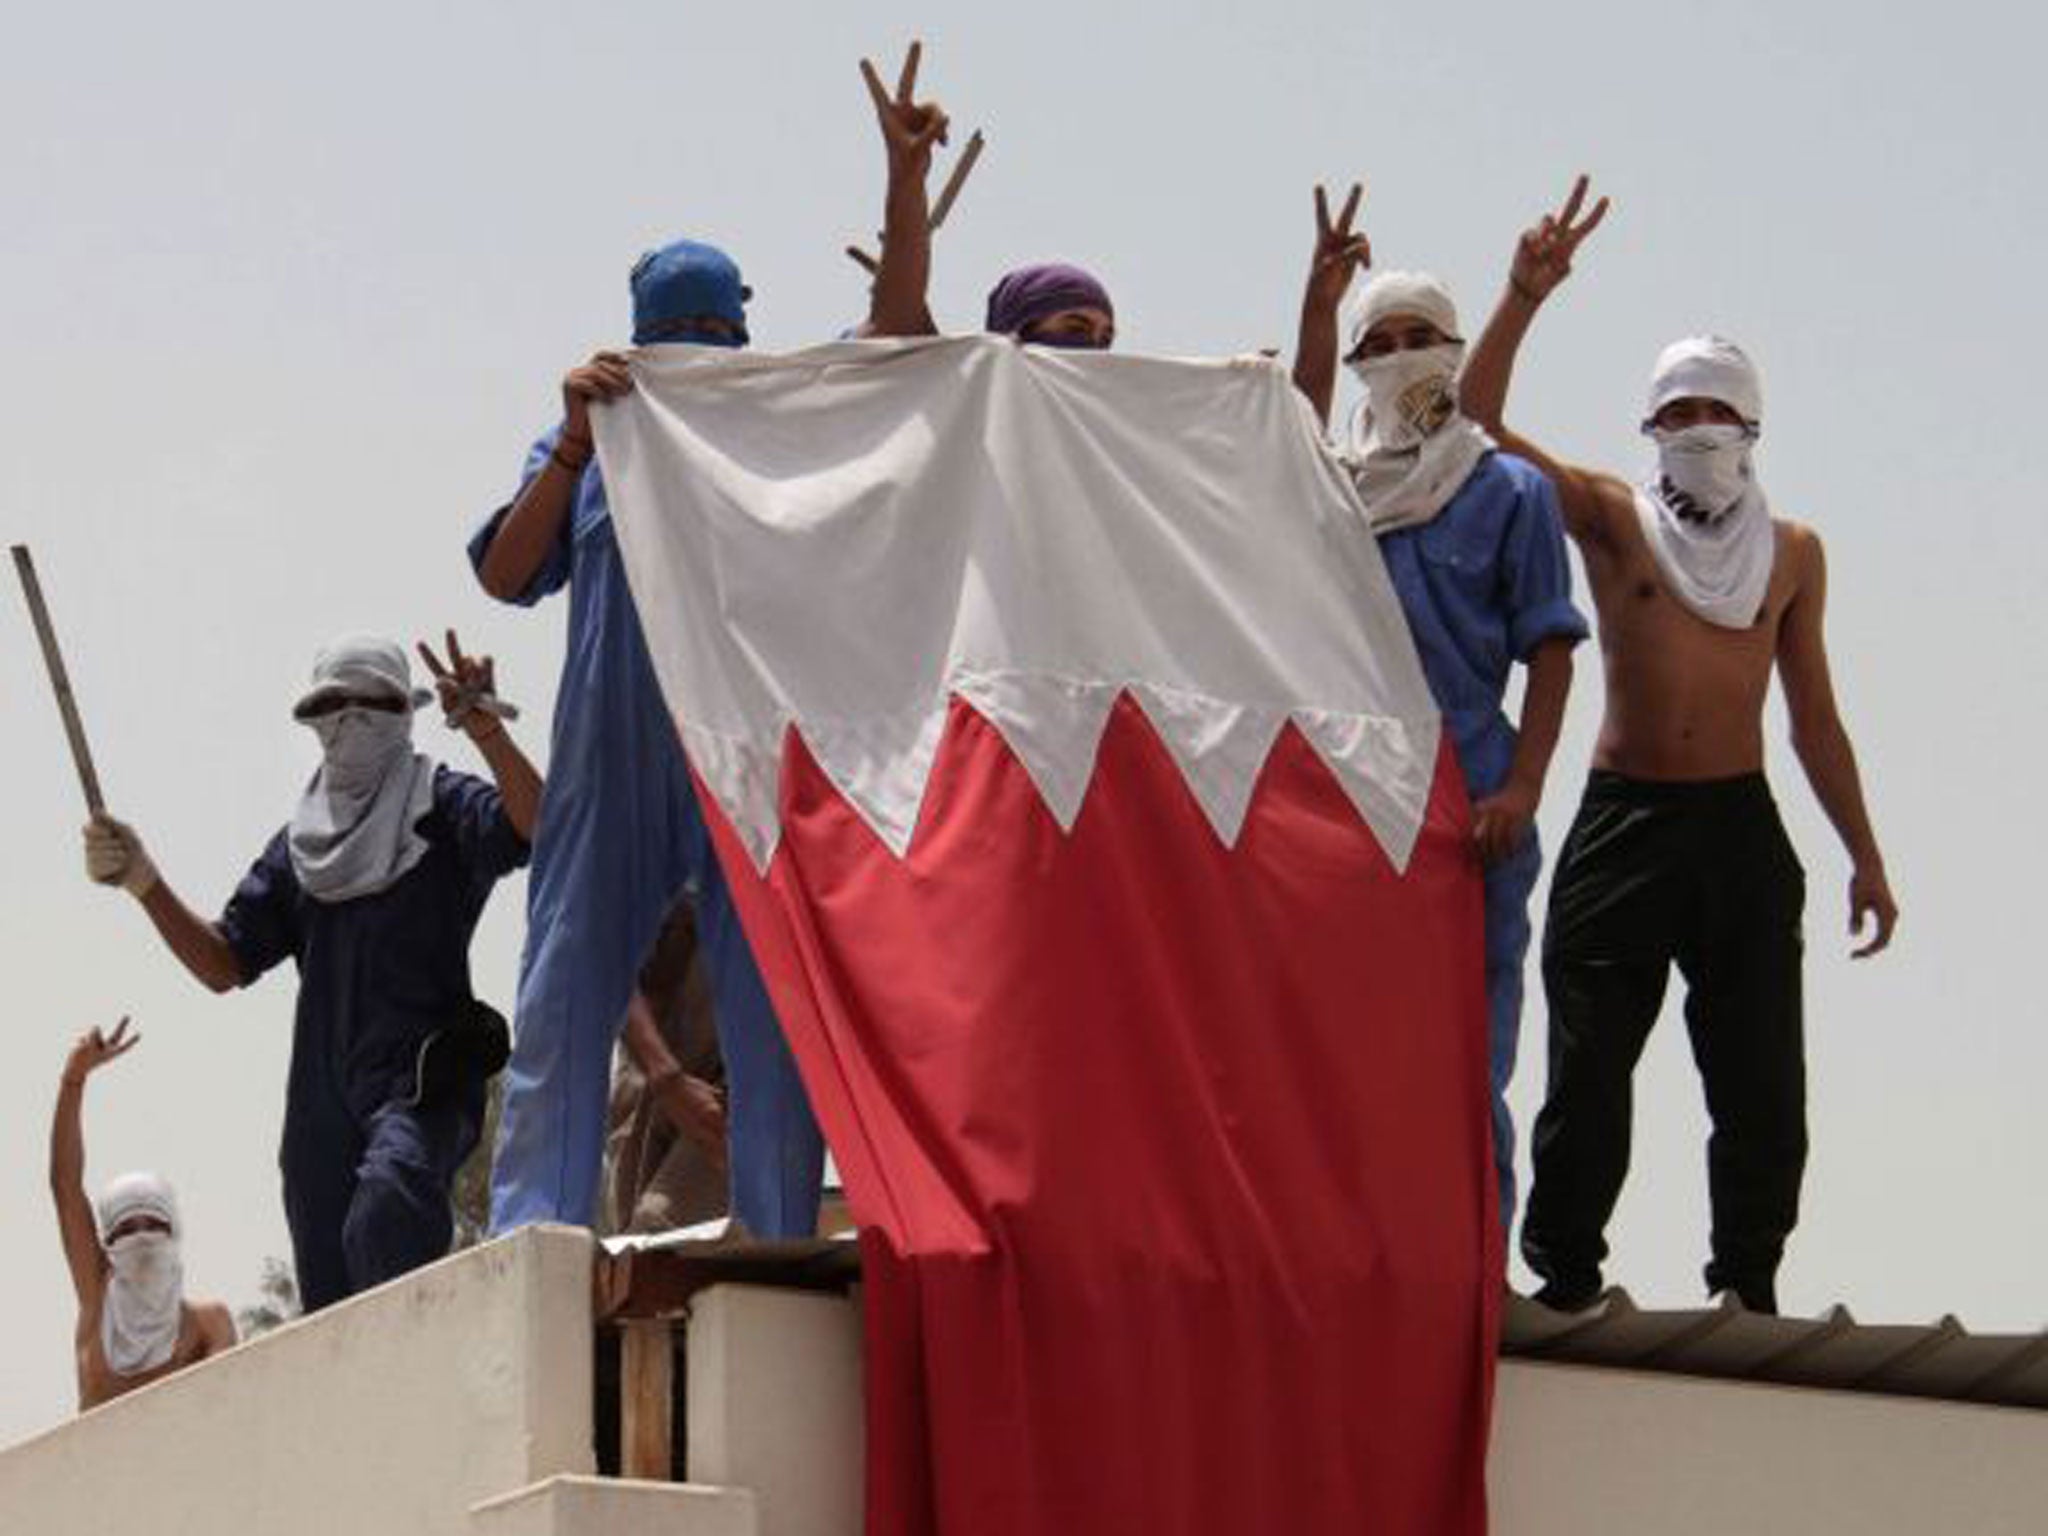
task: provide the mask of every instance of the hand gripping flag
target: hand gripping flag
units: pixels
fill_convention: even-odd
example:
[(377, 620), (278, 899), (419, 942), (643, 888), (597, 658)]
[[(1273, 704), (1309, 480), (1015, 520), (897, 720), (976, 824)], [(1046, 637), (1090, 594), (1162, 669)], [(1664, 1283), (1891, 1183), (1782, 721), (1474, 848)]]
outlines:
[(868, 1529), (878, 1536), (1137, 1536), (1141, 1533), (1470, 1533), (1485, 1528), (1483, 1475), (1500, 1258), (1489, 1153), (1479, 891), (1463, 791), (1397, 603), (1354, 498), (1283, 373), (1267, 361), (1185, 362), (1028, 349), (998, 338), (835, 344), (780, 359), (665, 347), (635, 357), (636, 393), (598, 414), (598, 449), (637, 606), (746, 927), (861, 1223), (867, 1299)]

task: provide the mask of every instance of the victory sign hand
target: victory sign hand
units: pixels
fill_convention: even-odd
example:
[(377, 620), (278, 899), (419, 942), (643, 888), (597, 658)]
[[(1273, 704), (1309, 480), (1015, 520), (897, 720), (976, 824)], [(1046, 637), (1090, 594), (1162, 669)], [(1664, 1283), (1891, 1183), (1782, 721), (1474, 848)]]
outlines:
[(888, 92), (872, 63), (864, 58), (860, 62), (861, 73), (872, 98), (891, 165), (921, 176), (928, 170), (933, 147), (947, 141), (949, 119), (938, 103), (915, 101), (916, 78), (921, 58), (921, 42), (913, 41), (909, 46), (894, 95)]
[(1353, 223), (1362, 200), (1363, 184), (1353, 183), (1337, 220), (1331, 221), (1325, 190), (1320, 183), (1315, 187), (1316, 240), (1308, 286), (1309, 303), (1334, 312), (1347, 291), (1355, 271), (1371, 266), (1371, 247), (1364, 233), (1353, 233)]
[(1603, 195), (1582, 218), (1581, 211), (1590, 185), (1587, 176), (1579, 175), (1567, 200), (1555, 214), (1545, 214), (1539, 224), (1525, 231), (1520, 237), (1511, 268), (1510, 287), (1531, 304), (1541, 304), (1570, 273), (1573, 256), (1581, 242), (1602, 222), (1609, 208), (1609, 199)]

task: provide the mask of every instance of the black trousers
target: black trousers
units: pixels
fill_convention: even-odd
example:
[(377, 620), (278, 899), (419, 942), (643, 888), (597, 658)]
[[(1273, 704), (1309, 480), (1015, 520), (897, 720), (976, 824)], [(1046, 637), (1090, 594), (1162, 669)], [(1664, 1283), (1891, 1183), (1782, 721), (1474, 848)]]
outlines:
[(1542, 950), (1549, 1017), (1547, 1095), (1532, 1137), (1533, 1185), (1521, 1241), (1529, 1264), (1557, 1293), (1588, 1297), (1599, 1289), (1605, 1228), (1625, 1178), (1630, 1150), (1633, 1071), (1662, 1004), (1669, 970), (1675, 964), (1687, 984), (1685, 1017), (1712, 1124), (1707, 1152), (1712, 1221), (1708, 1290), (1732, 1290), (1752, 1309), (1775, 1310), (1774, 1279), (1793, 1225), (1807, 1149), (1801, 989), (1804, 878), (1762, 774), (1698, 783), (1646, 782), (1595, 770), (1554, 873)]

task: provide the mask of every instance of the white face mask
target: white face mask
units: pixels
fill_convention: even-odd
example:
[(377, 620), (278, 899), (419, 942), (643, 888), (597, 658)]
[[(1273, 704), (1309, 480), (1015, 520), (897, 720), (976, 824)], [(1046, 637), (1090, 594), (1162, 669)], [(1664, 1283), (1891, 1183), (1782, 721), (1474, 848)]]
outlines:
[(410, 710), (396, 713), (352, 706), (307, 721), (322, 743), (328, 790), (343, 796), (365, 794), (375, 789), (391, 766), (405, 754), (410, 743), (412, 720)]
[(1379, 447), (1396, 451), (1415, 447), (1445, 424), (1457, 412), (1453, 384), (1464, 354), (1463, 342), (1446, 342), (1430, 347), (1397, 351), (1376, 357), (1352, 361), (1349, 365), (1366, 390), (1372, 435)]
[(1711, 524), (1737, 505), (1754, 484), (1752, 453), (1754, 435), (1749, 428), (1725, 423), (1708, 423), (1677, 429), (1650, 428), (1650, 434), (1658, 446), (1660, 477), (1670, 487), (1673, 510)]
[(163, 1365), (173, 1355), (182, 1321), (183, 1273), (178, 1241), (167, 1233), (146, 1230), (124, 1234), (106, 1247), (111, 1270), (103, 1306), (101, 1337), (109, 1368), (120, 1374), (133, 1374)]

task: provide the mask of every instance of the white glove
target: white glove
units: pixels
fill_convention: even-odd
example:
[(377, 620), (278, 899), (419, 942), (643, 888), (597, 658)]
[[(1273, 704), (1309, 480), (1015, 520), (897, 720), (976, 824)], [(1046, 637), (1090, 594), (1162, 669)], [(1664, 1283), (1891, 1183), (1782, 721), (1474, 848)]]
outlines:
[(87, 874), (96, 883), (119, 886), (139, 899), (159, 882), (159, 874), (139, 835), (126, 824), (103, 814), (88, 822), (83, 831)]

